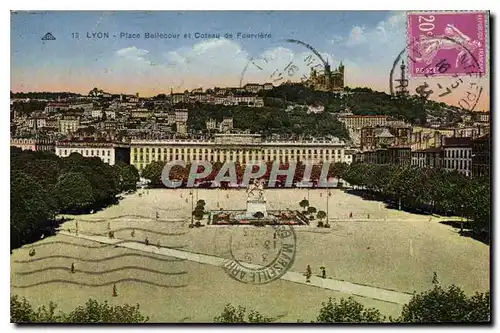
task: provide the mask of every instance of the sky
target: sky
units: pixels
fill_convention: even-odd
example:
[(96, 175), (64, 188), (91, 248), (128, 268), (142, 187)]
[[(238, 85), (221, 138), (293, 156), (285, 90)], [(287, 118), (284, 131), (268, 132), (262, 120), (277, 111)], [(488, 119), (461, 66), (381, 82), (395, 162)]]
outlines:
[[(70, 91), (86, 94), (95, 86), (111, 93), (138, 93), (142, 96), (153, 96), (160, 93), (181, 92), (186, 89), (220, 87), (235, 87), (249, 83), (279, 82), (281, 75), (293, 81), (309, 74), (310, 68), (319, 62), (318, 57), (304, 44), (285, 41), (290, 38), (308, 44), (335, 68), (342, 62), (345, 67), (345, 84), (351, 87), (366, 86), (376, 90), (389, 92), (389, 76), (395, 60), (406, 44), (406, 13), (401, 11), (214, 11), (171, 12), (124, 11), (53, 11), (49, 12), (12, 12), (11, 17), (11, 90), (15, 92), (42, 91)], [(489, 110), (489, 76), (475, 80), (483, 87), (482, 97), (476, 106), (476, 110)], [(466, 92), (460, 88), (442, 98), (435, 94), (430, 98), (456, 105)], [(178, 34), (178, 38), (145, 38), (146, 33)], [(431, 78), (429, 84), (434, 87), (437, 83), (450, 84), (450, 78)], [(238, 38), (238, 33), (251, 34), (267, 34), (267, 38)], [(411, 79), (410, 92), (423, 83), (423, 79)], [(57, 40), (40, 40), (49, 31)], [(100, 33), (107, 33), (110, 38), (94, 38)], [(213, 35), (199, 37), (196, 33)]]

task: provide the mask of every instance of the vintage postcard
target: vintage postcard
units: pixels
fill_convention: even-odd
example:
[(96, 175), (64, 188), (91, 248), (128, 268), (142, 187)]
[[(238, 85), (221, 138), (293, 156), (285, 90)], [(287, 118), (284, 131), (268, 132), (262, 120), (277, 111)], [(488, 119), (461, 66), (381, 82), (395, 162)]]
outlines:
[(490, 291), (491, 157), (489, 11), (11, 11), (10, 160), (11, 165), (10, 242), (11, 323), (169, 323), (491, 323)]

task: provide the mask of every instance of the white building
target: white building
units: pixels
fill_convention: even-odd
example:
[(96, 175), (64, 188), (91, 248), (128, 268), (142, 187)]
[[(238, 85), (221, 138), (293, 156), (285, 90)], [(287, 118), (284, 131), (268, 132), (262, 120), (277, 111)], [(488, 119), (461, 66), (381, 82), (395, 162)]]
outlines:
[(107, 110), (105, 111), (106, 119), (110, 120), (112, 119), (116, 119), (116, 111), (112, 110)]
[(216, 120), (211, 118), (212, 119), (207, 120), (206, 122), (206, 126), (207, 130), (214, 130), (218, 127), (217, 126)]
[(472, 145), (471, 138), (447, 138), (443, 147), (444, 152), (443, 159), (443, 166), (446, 170), (451, 171), (456, 170), (463, 174), (467, 176), (471, 176), (472, 150)]
[(188, 134), (187, 133), (187, 124), (186, 122), (178, 121), (180, 122), (176, 122), (176, 132), (182, 135)]
[(46, 117), (34, 117), (27, 120), (27, 126), (31, 128), (40, 128), (47, 127), (47, 121)]
[(256, 83), (249, 83), (242, 87), (246, 90), (245, 91), (253, 93), (257, 93), (265, 88), (261, 85)]
[(122, 161), (128, 164), (129, 150), (128, 145), (106, 141), (96, 141), (74, 140), (66, 140), (57, 142), (56, 141), (55, 150), (56, 155), (60, 157), (66, 157), (73, 153), (78, 153), (85, 157), (98, 157), (105, 163), (112, 165), (119, 161)]
[(490, 122), (490, 112), (478, 112), (477, 111), (476, 116), (477, 121), (482, 122)]
[(175, 112), (171, 111), (172, 112), (168, 112), (167, 117), (167, 123), (170, 124), (174, 124), (176, 121), (176, 117)]
[(325, 112), (324, 111), (324, 106), (322, 105), (315, 106), (313, 105), (308, 105), (307, 107), (308, 109), (307, 114), (315, 113), (314, 114)]
[(272, 83), (266, 83), (263, 85), (263, 89), (266, 90), (272, 90), (274, 87)]
[(58, 129), (60, 133), (65, 134), (73, 133), (77, 131), (80, 125), (80, 118), (78, 117), (62, 119), (59, 119), (58, 124)]
[(373, 127), (374, 126), (387, 126), (389, 116), (379, 115), (339, 115), (338, 118), (339, 121), (344, 123), (347, 129), (358, 129), (369, 126)]
[(184, 109), (178, 109), (180, 110), (175, 110), (175, 121), (178, 122), (187, 122), (188, 118), (188, 111)]
[(79, 109), (83, 109), (84, 113), (85, 111), (89, 111), (89, 112), (93, 110), (93, 103), (84, 103), (80, 104), (70, 104), (69, 107), (70, 110)]
[(154, 113), (151, 111), (145, 108), (135, 108), (137, 109), (133, 109), (130, 114), (132, 118), (145, 119), (147, 119), (153, 116)]
[(183, 160), (187, 162), (194, 161), (224, 162), (229, 161), (237, 161), (243, 164), (254, 160), (287, 162), (296, 161), (310, 161), (314, 163), (328, 162), (332, 163), (339, 162), (348, 162), (351, 158), (345, 156), (345, 143), (335, 138), (331, 140), (286, 141), (278, 140), (263, 141), (260, 134), (216, 134), (212, 140), (180, 140), (176, 139), (162, 140), (131, 140), (130, 164), (142, 171), (151, 161), (166, 161)]
[(42, 151), (54, 151), (54, 142), (48, 139), (23, 138), (11, 138), (10, 142), (10, 146), (19, 148), (23, 150)]
[(69, 104), (65, 103), (59, 103), (53, 102), (55, 103), (48, 103), (45, 108), (44, 111), (47, 113), (54, 113), (64, 111), (69, 109)]
[(183, 102), (187, 102), (188, 100), (188, 95), (181, 93), (177, 93), (175, 94), (171, 94), (170, 96), (172, 105), (173, 104), (175, 104)]
[(222, 132), (227, 132), (233, 129), (233, 118), (229, 117), (225, 117), (219, 125), (219, 131)]
[(95, 109), (97, 110), (92, 110), (91, 113), (92, 118), (102, 118), (103, 114), (103, 111), (99, 109)]

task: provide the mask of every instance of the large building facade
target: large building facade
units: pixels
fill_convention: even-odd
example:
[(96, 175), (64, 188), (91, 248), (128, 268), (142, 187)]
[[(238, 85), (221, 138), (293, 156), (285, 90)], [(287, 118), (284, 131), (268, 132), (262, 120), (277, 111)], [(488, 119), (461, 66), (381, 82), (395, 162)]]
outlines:
[(443, 159), (444, 151), (442, 147), (438, 147), (436, 148), (430, 148), (419, 150), (412, 151), (411, 156), (412, 156), (412, 160), (411, 164), (414, 166), (429, 168), (441, 168), (443, 165)]
[(443, 147), (444, 154), (443, 161), (443, 166), (447, 171), (451, 171), (456, 170), (466, 176), (470, 176), (472, 167), (471, 168), (472, 159), (472, 138), (447, 138)]
[(398, 127), (380, 126), (374, 127), (368, 126), (362, 128), (360, 132), (361, 132), (360, 148), (363, 151), (368, 151), (377, 149), (382, 148), (386, 148), (396, 146), (409, 146), (411, 135), (411, 127)]
[(472, 177), (485, 176), (490, 176), (490, 166), (491, 162), (490, 151), (490, 136), (491, 135), (487, 134), (483, 136), (472, 140), (472, 160), (471, 158), (472, 166)]
[(295, 161), (319, 163), (324, 162), (346, 162), (345, 143), (337, 139), (329, 140), (295, 141), (270, 141), (262, 140), (261, 134), (217, 134), (211, 140), (132, 140), (130, 144), (131, 151), (130, 163), (141, 171), (150, 163), (154, 161), (168, 161), (182, 160), (188, 163), (194, 161), (223, 162), (232, 161), (244, 164), (253, 161), (279, 161), (283, 163)]
[(88, 140), (64, 140), (56, 142), (55, 151), (56, 155), (60, 157), (67, 157), (73, 153), (77, 153), (85, 157), (99, 157), (106, 164), (113, 165), (120, 161), (128, 164), (130, 160), (130, 149), (128, 144), (111, 142), (110, 141)]
[(407, 147), (390, 147), (388, 148), (383, 148), (370, 151), (358, 152), (355, 157), (356, 162), (375, 164), (389, 164), (403, 166), (407, 166), (411, 164), (411, 149)]
[(10, 146), (19, 148), (23, 150), (42, 151), (50, 151), (54, 152), (55, 148), (55, 144), (54, 141), (47, 139), (24, 138), (23, 138), (11, 138), (10, 142)]

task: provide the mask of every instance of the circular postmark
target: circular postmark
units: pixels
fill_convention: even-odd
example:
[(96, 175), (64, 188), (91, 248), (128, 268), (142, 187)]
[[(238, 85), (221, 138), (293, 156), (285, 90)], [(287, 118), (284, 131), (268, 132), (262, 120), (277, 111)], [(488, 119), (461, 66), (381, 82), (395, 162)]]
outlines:
[[(390, 93), (393, 96), (400, 96), (401, 93), (411, 94), (410, 87), (410, 83), (413, 83), (414, 93), (425, 100), (432, 99), (439, 101), (452, 94), (460, 93), (457, 104), (461, 109), (469, 111), (474, 111), (483, 93), (483, 88), (480, 79), (485, 75), (479, 70), (479, 63), (472, 53), (467, 53), (470, 58), (466, 66), (464, 62), (458, 62), (468, 69), (464, 74), (452, 74), (448, 72), (454, 65), (447, 58), (437, 57), (434, 60), (419, 70), (425, 73), (420, 76), (416, 77), (407, 76), (408, 72), (407, 67), (418, 61), (409, 54), (409, 50), (415, 47), (415, 41), (410, 41), (405, 49), (400, 52), (394, 61), (389, 75)], [(450, 42), (459, 43), (450, 38), (443, 38)], [(461, 46), (466, 52), (470, 52), (465, 46)], [(404, 59), (408, 59), (405, 65)]]
[(338, 73), (342, 65), (338, 68), (330, 68), (331, 58), (328, 54), (318, 52), (313, 46), (300, 40), (294, 39), (283, 39), (275, 42), (271, 44), (257, 56), (250, 58), (243, 70), (240, 77), (240, 88), (251, 82), (257, 82), (264, 79), (266, 83), (270, 83), (274, 86), (278, 86), (284, 83), (291, 82), (299, 82), (307, 84), (312, 84), (311, 79), (311, 75), (315, 76), (316, 81), (320, 81), (325, 75), (332, 76), (331, 82), (322, 82), (325, 87), (328, 86), (343, 86), (343, 76)]
[[(230, 244), (230, 254), (231, 258), (223, 262), (222, 267), (230, 277), (240, 282), (250, 284), (266, 284), (282, 277), (290, 268), (293, 265), (296, 253), (296, 235), (291, 225), (273, 225), (260, 229), (239, 228), (231, 235)], [(256, 230), (260, 232), (251, 232)]]

